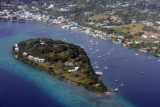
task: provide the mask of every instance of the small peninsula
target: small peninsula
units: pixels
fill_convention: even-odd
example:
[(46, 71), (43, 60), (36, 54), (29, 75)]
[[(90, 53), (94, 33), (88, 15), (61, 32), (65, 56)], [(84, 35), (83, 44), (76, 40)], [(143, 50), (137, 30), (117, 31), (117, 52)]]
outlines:
[(12, 49), (13, 56), (19, 60), (41, 70), (42, 70), (58, 78), (58, 79), (73, 83), (79, 86), (81, 86), (90, 91), (101, 93), (109, 91), (108, 90), (104, 84), (102, 82), (97, 76), (91, 66), (90, 61), (85, 51), (79, 46), (73, 45), (75, 44), (68, 43), (58, 40), (54, 40), (46, 38), (37, 38), (39, 39), (34, 39), (26, 40), (14, 45)]

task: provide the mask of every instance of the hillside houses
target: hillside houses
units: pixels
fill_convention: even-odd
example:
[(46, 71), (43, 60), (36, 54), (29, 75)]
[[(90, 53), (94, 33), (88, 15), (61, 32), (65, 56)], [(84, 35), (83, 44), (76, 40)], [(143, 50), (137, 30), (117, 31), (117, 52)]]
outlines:
[(160, 34), (156, 34), (148, 32), (146, 34), (145, 32), (142, 36), (142, 37), (147, 38), (160, 38)]

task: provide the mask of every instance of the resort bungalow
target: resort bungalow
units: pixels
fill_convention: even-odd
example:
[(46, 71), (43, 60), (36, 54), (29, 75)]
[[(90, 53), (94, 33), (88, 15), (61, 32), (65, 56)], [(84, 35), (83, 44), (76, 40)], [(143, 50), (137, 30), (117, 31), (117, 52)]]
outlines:
[(33, 56), (29, 55), (28, 58), (29, 60), (33, 60), (35, 58)]
[(33, 58), (34, 62), (39, 62), (39, 58), (35, 57)]
[(18, 48), (18, 44), (15, 44), (15, 48)]
[(18, 46), (16, 49), (15, 47), (15, 51), (18, 52), (19, 50)]
[(23, 56), (27, 56), (28, 54), (29, 53), (23, 52)]
[(40, 64), (41, 63), (44, 63), (45, 61), (45, 59), (39, 59)]

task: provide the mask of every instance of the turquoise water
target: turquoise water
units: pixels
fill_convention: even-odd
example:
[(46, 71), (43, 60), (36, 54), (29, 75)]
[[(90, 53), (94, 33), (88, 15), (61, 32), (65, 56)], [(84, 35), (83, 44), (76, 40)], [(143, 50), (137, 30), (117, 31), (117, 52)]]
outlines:
[[(160, 88), (158, 81), (160, 80), (158, 74), (159, 76), (160, 63), (157, 62), (158, 58), (151, 55), (138, 52), (129, 49), (113, 43), (109, 41), (106, 41), (94, 38), (77, 31), (65, 30), (57, 27), (44, 25), (40, 24), (22, 23), (0, 22), (0, 70), (1, 80), (0, 84), (3, 89), (0, 89), (0, 106), (3, 105), (9, 107), (7, 104), (18, 107), (51, 107), (56, 106), (75, 107), (130, 107), (134, 106), (139, 107), (159, 107), (160, 104), (158, 100), (160, 97), (160, 95), (156, 93)], [(11, 49), (14, 44), (23, 40), (34, 38), (38, 38), (44, 37), (51, 38), (57, 40), (62, 40), (67, 42), (71, 42), (84, 48), (88, 55), (91, 61), (92, 66), (95, 66), (94, 62), (97, 61), (99, 68), (98, 70), (103, 72), (104, 75), (100, 77), (100, 78), (109, 89), (113, 89), (117, 87), (121, 90), (117, 93), (109, 93), (105, 95), (89, 92), (82, 88), (66, 82), (60, 81), (44, 72), (37, 69), (31, 67), (13, 58), (11, 54)], [(99, 52), (94, 55), (92, 50), (90, 51), (88, 46), (90, 46), (94, 49), (99, 48)], [(8, 90), (9, 87), (10, 91), (6, 91), (7, 96), (1, 95), (5, 91), (3, 90)], [(103, 68), (106, 64), (109, 68), (108, 72)], [(90, 40), (94, 40), (94, 44), (90, 44)], [(120, 82), (118, 83), (114, 82), (117, 78)], [(120, 86), (121, 83), (125, 83), (123, 87)], [(135, 56), (135, 53), (139, 53), (139, 56)], [(7, 86), (4, 84), (13, 84)], [(22, 102), (22, 104), (18, 103), (13, 102)], [(144, 74), (140, 74), (143, 70)], [(107, 54), (109, 52), (112, 54)], [(150, 59), (148, 58), (150, 55)]]

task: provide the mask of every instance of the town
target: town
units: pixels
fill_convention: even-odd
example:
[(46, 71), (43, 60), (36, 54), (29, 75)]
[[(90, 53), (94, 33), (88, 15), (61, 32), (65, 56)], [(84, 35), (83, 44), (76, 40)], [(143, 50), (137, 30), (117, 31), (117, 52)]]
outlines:
[[(30, 2), (16, 1), (8, 1), (0, 2), (1, 6), (0, 13), (0, 20), (4, 21), (8, 20), (13, 21), (24, 22), (39, 23), (58, 26), (64, 29), (68, 29), (82, 32), (94, 37), (106, 40), (111, 40), (116, 43), (137, 50), (147, 53), (150, 53), (155, 55), (160, 56), (160, 20), (158, 10), (149, 9), (153, 4), (149, 2), (140, 2), (136, 1), (135, 3), (129, 2), (131, 1), (126, 2), (122, 2), (118, 1), (113, 3), (103, 4), (102, 3), (88, 5), (93, 1), (87, 0), (85, 5), (85, 3), (77, 2), (78, 3), (69, 2), (65, 4), (61, 3), (61, 1), (34, 1)], [(139, 9), (145, 6), (149, 7)], [(130, 10), (130, 14), (126, 13)], [(139, 10), (136, 10), (138, 6)], [(158, 7), (158, 2), (157, 5)]]

